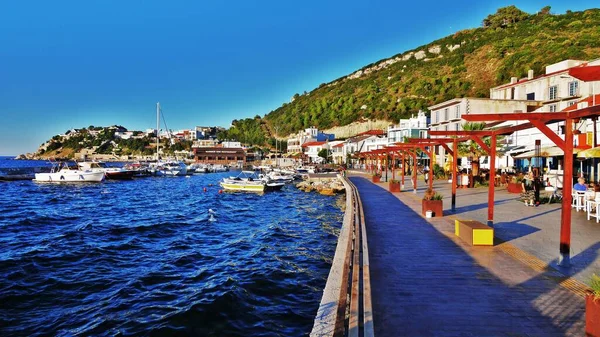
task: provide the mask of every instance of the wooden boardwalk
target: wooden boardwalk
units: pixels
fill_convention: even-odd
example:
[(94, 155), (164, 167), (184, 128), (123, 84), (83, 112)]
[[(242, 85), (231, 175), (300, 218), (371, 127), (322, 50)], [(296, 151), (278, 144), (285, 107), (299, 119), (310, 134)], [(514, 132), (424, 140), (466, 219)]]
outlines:
[(452, 221), (449, 217), (426, 219), (419, 214), (420, 199), (411, 192), (392, 193), (362, 177), (352, 177), (351, 181), (357, 186), (364, 206), (370, 257), (373, 310), (376, 336), (584, 336), (584, 301), (578, 288), (580, 283), (570, 279), (507, 242), (499, 242), (493, 247), (470, 247), (454, 237)]

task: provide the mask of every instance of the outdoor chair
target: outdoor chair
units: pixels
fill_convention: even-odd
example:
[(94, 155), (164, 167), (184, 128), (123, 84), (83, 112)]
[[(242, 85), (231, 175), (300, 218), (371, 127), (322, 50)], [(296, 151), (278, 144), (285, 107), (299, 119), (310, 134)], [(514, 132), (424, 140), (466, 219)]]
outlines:
[(587, 215), (587, 220), (590, 220), (590, 216), (596, 218), (596, 223), (600, 222), (600, 206), (599, 208), (600, 202), (600, 198), (597, 197), (596, 199), (592, 200), (588, 200), (586, 205)]
[(581, 211), (579, 210), (585, 211), (586, 207), (585, 196), (586, 195), (585, 191), (573, 191), (572, 196), (572, 207), (576, 209), (577, 212)]

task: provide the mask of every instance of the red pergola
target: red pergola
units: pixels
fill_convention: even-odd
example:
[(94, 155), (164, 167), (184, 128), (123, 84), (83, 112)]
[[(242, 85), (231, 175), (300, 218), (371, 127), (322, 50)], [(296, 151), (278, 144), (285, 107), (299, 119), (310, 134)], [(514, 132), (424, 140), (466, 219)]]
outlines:
[[(458, 153), (457, 146), (458, 142), (468, 140), (468, 138), (408, 138), (409, 143), (415, 143), (425, 147), (441, 146), (445, 149), (447, 153), (451, 154), (453, 159), (452, 164), (452, 191), (451, 206), (453, 212), (456, 206), (456, 189), (457, 175), (456, 168), (458, 167), (457, 158)], [(453, 147), (451, 150), (447, 143), (453, 143)], [(429, 153), (430, 158), (432, 158), (433, 149)], [(432, 184), (429, 186), (432, 187)]]
[[(597, 105), (581, 109), (563, 112), (513, 113), (475, 114), (462, 115), (463, 120), (475, 122), (500, 121), (527, 121), (526, 123), (511, 127), (503, 128), (498, 130), (488, 131), (492, 137), (492, 143), (491, 150), (495, 149), (495, 136), (529, 128), (536, 128), (556, 144), (560, 148), (564, 151), (563, 203), (562, 203), (560, 245), (561, 265), (570, 265), (571, 210), (573, 178), (573, 123), (582, 118), (589, 118), (598, 116), (600, 113), (600, 105)], [(565, 138), (564, 140), (548, 127), (547, 124), (565, 121)], [(493, 208), (493, 192), (490, 192), (490, 197), (488, 201), (488, 205)], [(457, 135), (462, 132), (480, 132), (481, 135), (487, 131), (457, 131)], [(432, 131), (431, 134), (442, 134)], [(495, 164), (495, 159), (490, 161)], [(488, 212), (493, 217), (493, 209), (492, 213)]]

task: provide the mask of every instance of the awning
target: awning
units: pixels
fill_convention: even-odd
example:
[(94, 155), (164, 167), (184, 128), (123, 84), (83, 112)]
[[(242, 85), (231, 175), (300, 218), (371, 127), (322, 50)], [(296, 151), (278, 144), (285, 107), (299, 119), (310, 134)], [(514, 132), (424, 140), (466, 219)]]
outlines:
[[(556, 146), (552, 146), (550, 147), (542, 147), (540, 151), (540, 157), (545, 157), (564, 156), (564, 151), (560, 148)], [(515, 159), (526, 159), (531, 158), (536, 156), (535, 151), (536, 150), (531, 150), (520, 154), (513, 157)], [(575, 154), (579, 152), (583, 150), (574, 148), (573, 151), (574, 155)]]

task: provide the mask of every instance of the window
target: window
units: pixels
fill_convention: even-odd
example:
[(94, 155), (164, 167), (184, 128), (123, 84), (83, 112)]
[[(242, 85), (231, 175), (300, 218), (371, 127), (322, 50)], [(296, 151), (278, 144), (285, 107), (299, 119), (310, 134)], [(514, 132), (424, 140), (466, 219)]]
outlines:
[(460, 119), (461, 117), (460, 105), (457, 105), (455, 108), (455, 117), (456, 119)]
[(444, 111), (444, 121), (448, 121), (449, 119), (449, 108), (445, 108)]
[(570, 106), (575, 105), (576, 101), (571, 101), (567, 103), (567, 106)]
[(549, 106), (549, 111), (552, 112), (557, 112), (557, 105), (555, 104), (553, 104)]
[(455, 123), (454, 126), (454, 131), (460, 131), (460, 123)]
[(557, 95), (558, 89), (557, 85), (556, 85), (549, 87), (549, 100), (553, 100), (557, 99)]
[(431, 123), (437, 123), (439, 121), (438, 116), (438, 112), (440, 111), (435, 111), (434, 114), (433, 122)]
[(526, 99), (529, 100), (535, 100), (535, 93), (527, 93), (526, 95)]
[(578, 95), (578, 81), (571, 81), (573, 82), (569, 82), (569, 96), (574, 96)]

